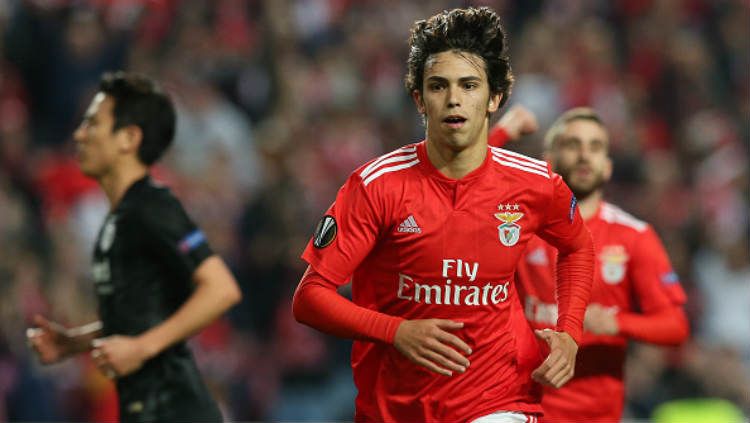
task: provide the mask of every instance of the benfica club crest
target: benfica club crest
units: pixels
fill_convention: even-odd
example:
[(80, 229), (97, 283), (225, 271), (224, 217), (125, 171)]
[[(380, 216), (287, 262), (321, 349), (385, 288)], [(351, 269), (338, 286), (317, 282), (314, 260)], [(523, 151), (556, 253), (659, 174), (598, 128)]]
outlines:
[(599, 257), (601, 265), (601, 270), (602, 278), (605, 283), (613, 285), (620, 283), (624, 278), (626, 271), (626, 265), (629, 258), (623, 246), (619, 245), (611, 245), (603, 247)]
[(519, 224), (515, 223), (525, 215), (519, 211), (520, 208), (518, 204), (500, 204), (497, 208), (501, 211), (493, 215), (498, 219), (504, 223), (498, 226), (498, 234), (500, 242), (507, 247), (513, 247), (519, 240), (522, 227)]

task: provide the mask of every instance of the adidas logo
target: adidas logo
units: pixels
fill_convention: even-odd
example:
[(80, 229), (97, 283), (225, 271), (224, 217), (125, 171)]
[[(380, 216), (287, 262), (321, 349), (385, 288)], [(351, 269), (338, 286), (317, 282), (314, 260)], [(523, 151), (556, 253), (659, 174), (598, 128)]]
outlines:
[(416, 222), (413, 215), (409, 215), (409, 217), (404, 220), (398, 227), (398, 232), (407, 233), (421, 233), (421, 229)]

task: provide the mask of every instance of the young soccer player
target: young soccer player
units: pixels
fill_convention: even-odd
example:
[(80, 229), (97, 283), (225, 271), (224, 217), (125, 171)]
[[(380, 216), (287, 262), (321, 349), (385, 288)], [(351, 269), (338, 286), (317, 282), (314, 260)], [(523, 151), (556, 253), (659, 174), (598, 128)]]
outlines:
[[(504, 33), (497, 15), (486, 7), (449, 10), (414, 24), (411, 33), (406, 86), (425, 122), (427, 138), (370, 161), (351, 175), (322, 219), (302, 256), (310, 264), (294, 296), (294, 315), (299, 321), (331, 334), (355, 339), (351, 361), (358, 390), (355, 421), (453, 421), (532, 422), (541, 411), (538, 386), (533, 380), (560, 387), (571, 377), (593, 274), (593, 246), (567, 186), (543, 161), (487, 146), (489, 116), (505, 102), (512, 82)], [(544, 358), (534, 335), (524, 317), (512, 277), (526, 243), (536, 233), (561, 250), (558, 283), (560, 317), (555, 328), (537, 333), (548, 343), (551, 352)], [(337, 287), (352, 280), (352, 302), (337, 293)]]

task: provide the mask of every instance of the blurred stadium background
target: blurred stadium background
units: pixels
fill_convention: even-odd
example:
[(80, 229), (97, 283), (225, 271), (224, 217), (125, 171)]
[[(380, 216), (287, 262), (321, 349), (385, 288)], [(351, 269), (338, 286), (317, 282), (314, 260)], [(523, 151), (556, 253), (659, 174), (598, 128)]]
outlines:
[[(32, 313), (44, 313), (70, 325), (93, 320), (96, 310), (88, 270), (93, 239), (108, 207), (96, 184), (80, 175), (73, 160), (71, 136), (103, 70), (125, 69), (144, 72), (162, 81), (178, 103), (179, 128), (175, 145), (155, 174), (172, 186), (207, 234), (213, 246), (231, 264), (245, 294), (245, 302), (191, 341), (204, 374), (231, 420), (352, 420), (354, 391), (348, 366), (348, 342), (332, 339), (293, 322), (289, 299), (305, 267), (298, 257), (319, 217), (351, 170), (375, 155), (420, 139), (424, 130), (402, 85), (408, 30), (415, 19), (467, 4), (493, 6), (503, 17), (511, 38), (511, 57), (517, 81), (510, 102), (524, 104), (536, 113), (544, 130), (564, 108), (591, 104), (605, 117), (612, 135), (616, 173), (607, 198), (657, 227), (688, 294), (693, 339), (680, 349), (633, 345), (627, 369), (627, 421), (647, 421), (661, 403), (682, 398), (718, 398), (750, 413), (750, 277), (748, 160), (750, 135), (750, 2), (743, 0), (418, 1), (336, 0), (0, 0), (0, 421), (110, 421), (116, 416), (114, 390), (85, 356), (46, 369), (35, 363), (24, 341), (24, 330)], [(539, 136), (511, 145), (512, 149), (539, 154)]]

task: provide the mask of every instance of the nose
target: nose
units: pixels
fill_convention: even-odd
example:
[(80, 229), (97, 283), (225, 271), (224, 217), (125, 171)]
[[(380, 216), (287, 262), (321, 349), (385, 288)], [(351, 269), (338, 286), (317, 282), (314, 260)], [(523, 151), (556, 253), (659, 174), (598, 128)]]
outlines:
[(585, 145), (580, 148), (579, 152), (580, 160), (582, 161), (589, 162), (591, 158), (593, 153), (591, 149), (587, 146)]
[(85, 130), (84, 125), (82, 122), (75, 130), (73, 134), (73, 137), (74, 141), (79, 142), (83, 141), (85, 137)]
[(576, 158), (578, 162), (589, 162), (592, 155), (591, 149), (587, 146), (585, 142), (577, 141), (572, 144), (573, 150), (574, 148)]
[(452, 108), (459, 107), (460, 105), (460, 100), (459, 95), (461, 90), (455, 87), (449, 87), (448, 90), (448, 108)]
[(590, 156), (586, 151), (585, 149), (580, 149), (578, 152), (578, 158), (577, 162), (580, 164), (586, 164), (590, 163)]

